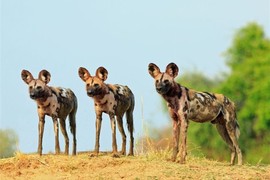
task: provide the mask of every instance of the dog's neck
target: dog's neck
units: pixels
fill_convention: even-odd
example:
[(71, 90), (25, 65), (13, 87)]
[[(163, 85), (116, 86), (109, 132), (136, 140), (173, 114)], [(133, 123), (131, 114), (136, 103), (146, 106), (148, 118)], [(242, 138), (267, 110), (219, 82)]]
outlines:
[(51, 97), (53, 94), (52, 89), (49, 87), (45, 89), (44, 96), (40, 98), (36, 99), (36, 101), (39, 106), (44, 106), (42, 107), (47, 106), (49, 105), (47, 104), (51, 102), (47, 102), (48, 97)]
[(172, 85), (172, 86), (168, 92), (165, 94), (161, 96), (166, 100), (166, 103), (167, 101), (169, 107), (173, 109), (177, 109), (179, 105), (178, 106), (178, 101), (181, 97), (182, 96), (182, 92), (181, 85), (175, 82)]
[(101, 104), (105, 103), (101, 100), (103, 100), (106, 94), (109, 94), (109, 87), (106, 83), (105, 86), (104, 86), (101, 94), (97, 95), (96, 94), (93, 98), (95, 103)]
[(167, 99), (172, 99), (170, 98), (177, 97), (179, 100), (180, 98), (182, 93), (181, 86), (181, 85), (175, 82), (174, 82), (169, 90), (166, 94), (162, 95), (165, 100), (167, 101)]

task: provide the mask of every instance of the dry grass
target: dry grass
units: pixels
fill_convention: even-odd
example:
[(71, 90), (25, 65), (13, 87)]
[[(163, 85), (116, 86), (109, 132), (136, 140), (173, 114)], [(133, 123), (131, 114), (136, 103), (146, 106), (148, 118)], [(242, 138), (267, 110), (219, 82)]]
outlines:
[(170, 152), (166, 151), (155, 152), (131, 157), (112, 158), (109, 153), (103, 153), (98, 157), (90, 158), (88, 153), (82, 153), (76, 156), (54, 155), (48, 155), (40, 156), (35, 154), (29, 155), (18, 153), (13, 158), (3, 159), (0, 160), (0, 175), (1, 179), (270, 179), (270, 166), (253, 166), (249, 165), (237, 166), (231, 166), (227, 163), (212, 161), (202, 158), (196, 158), (188, 156), (189, 158), (185, 165), (167, 161), (166, 159), (170, 157)]

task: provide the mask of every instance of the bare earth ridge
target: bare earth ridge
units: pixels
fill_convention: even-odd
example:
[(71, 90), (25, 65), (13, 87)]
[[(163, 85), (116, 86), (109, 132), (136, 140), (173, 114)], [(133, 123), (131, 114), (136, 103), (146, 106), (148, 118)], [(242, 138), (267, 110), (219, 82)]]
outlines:
[(134, 157), (125, 157), (115, 158), (111, 157), (110, 153), (101, 153), (99, 157), (90, 157), (87, 151), (76, 156), (54, 155), (46, 155), (40, 156), (36, 154), (26, 155), (28, 154), (17, 153), (15, 157), (0, 160), (0, 180), (19, 179), (270, 179), (270, 165), (263, 165), (253, 166), (246, 164), (242, 166), (230, 166), (228, 162), (218, 162), (209, 160), (202, 158), (189, 157), (186, 164), (181, 164), (173, 162), (167, 161), (167, 154), (151, 154), (137, 155)]

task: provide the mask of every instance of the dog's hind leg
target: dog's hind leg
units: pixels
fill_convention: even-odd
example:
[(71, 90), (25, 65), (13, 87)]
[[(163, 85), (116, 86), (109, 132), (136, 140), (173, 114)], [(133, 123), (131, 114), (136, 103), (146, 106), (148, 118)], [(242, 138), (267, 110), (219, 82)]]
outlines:
[(228, 136), (229, 135), (235, 149), (238, 157), (238, 165), (242, 165), (242, 156), (241, 149), (239, 147), (238, 141), (238, 137), (240, 133), (238, 123), (237, 125), (237, 121), (228, 121), (230, 122), (226, 122), (226, 128), (228, 132)]
[(65, 123), (66, 117), (62, 118), (60, 118), (60, 125), (61, 131), (64, 137), (65, 141), (65, 154), (68, 155), (69, 153), (69, 140), (68, 135), (66, 129), (66, 121)]
[(122, 149), (120, 153), (122, 154), (120, 155), (126, 155), (126, 135), (123, 127), (123, 123), (122, 116), (118, 115), (117, 118), (117, 122), (118, 128), (121, 134), (122, 138)]
[(233, 164), (234, 164), (235, 161), (236, 149), (234, 148), (232, 140), (231, 140), (227, 131), (226, 125), (225, 124), (225, 120), (222, 118), (217, 118), (216, 121), (216, 127), (218, 131), (218, 132), (222, 138), (226, 143), (229, 147), (231, 151), (231, 159), (230, 163)]
[[(231, 150), (231, 165), (233, 165), (235, 161), (236, 152), (238, 156), (238, 165), (241, 165), (242, 163), (242, 156), (241, 151), (238, 144), (238, 138), (240, 133), (238, 125), (236, 120), (230, 121), (225, 119), (222, 113), (220, 113), (214, 122), (216, 123), (216, 126), (219, 133), (223, 139), (227, 144)], [(226, 117), (229, 119), (228, 111), (227, 113)]]
[(242, 154), (240, 148), (239, 149), (238, 139), (240, 135), (240, 133), (239, 124), (238, 126), (236, 111), (234, 103), (230, 101), (227, 101), (227, 104), (225, 101), (225, 115), (224, 115), (226, 127), (228, 134), (232, 142), (238, 157), (238, 165), (242, 165)]

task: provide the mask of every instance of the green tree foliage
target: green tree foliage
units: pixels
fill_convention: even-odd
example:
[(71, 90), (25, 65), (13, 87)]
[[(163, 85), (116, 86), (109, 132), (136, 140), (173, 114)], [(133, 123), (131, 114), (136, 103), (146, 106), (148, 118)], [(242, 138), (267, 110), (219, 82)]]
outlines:
[(3, 130), (0, 129), (0, 158), (4, 158), (13, 156), (15, 151), (16, 151), (16, 145), (18, 142), (18, 138), (15, 132), (14, 131), (9, 129)]

